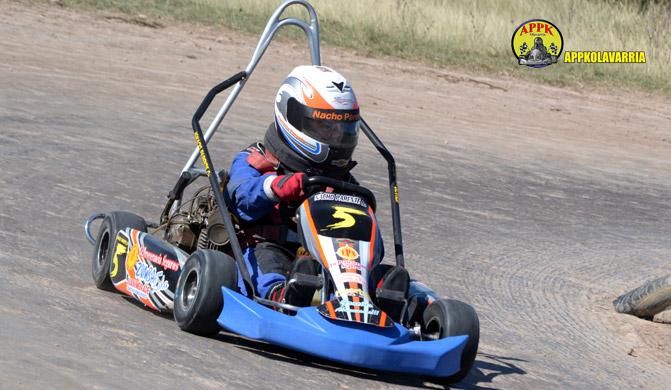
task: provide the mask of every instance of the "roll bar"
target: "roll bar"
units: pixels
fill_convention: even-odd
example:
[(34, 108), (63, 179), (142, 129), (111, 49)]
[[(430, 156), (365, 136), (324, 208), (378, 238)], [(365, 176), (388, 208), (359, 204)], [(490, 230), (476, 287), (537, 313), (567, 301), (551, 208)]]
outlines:
[(393, 227), (395, 254), (396, 264), (401, 267), (405, 267), (403, 249), (400, 215), (399, 194), (397, 182), (395, 161), (391, 153), (373, 131), (363, 118), (360, 119), (360, 127), (370, 141), (387, 162), (388, 168), (388, 175)]
[[(168, 202), (161, 219), (167, 217), (167, 209), (170, 214), (179, 209), (184, 188), (194, 177), (193, 166), (199, 154), (201, 158), (229, 237), (232, 250), (237, 264), (249, 293), (257, 299), (256, 292), (244, 261), (242, 252), (231, 217), (227, 210), (231, 210), (220, 190), (220, 181), (212, 162), (207, 145), (257, 65), (275, 35), (280, 28), (291, 25), (300, 27), (307, 35), (312, 64), (321, 65), (319, 42), (319, 25), (315, 9), (305, 0), (288, 0), (278, 7), (268, 21), (251, 60), (245, 70), (220, 83), (210, 90), (197, 109), (192, 119), (192, 126), (197, 147), (183, 168), (176, 185), (168, 196)], [(362, 118), (360, 128), (388, 163), (389, 184), (393, 223), (396, 262), (398, 266), (404, 267), (398, 191), (395, 162), (392, 155)], [(233, 85), (235, 87), (222, 106), (204, 134), (200, 125), (200, 120), (217, 95)], [(303, 20), (292, 18), (279, 19), (283, 12), (293, 4), (301, 5), (309, 12), (310, 24)]]
[[(268, 21), (251, 59), (244, 71), (245, 77), (237, 81), (235, 87), (226, 100), (204, 134), (203, 142), (208, 143), (218, 128), (227, 113), (256, 67), (278, 30), (283, 27), (292, 25), (300, 28), (306, 33), (312, 62), (312, 65), (321, 65), (319, 38), (319, 25), (317, 16), (313, 7), (305, 0), (287, 0), (277, 8)], [(285, 9), (294, 4), (298, 4), (306, 8), (310, 16), (310, 25), (303, 20), (293, 18), (279, 19)], [(194, 164), (199, 153), (198, 146), (196, 148), (183, 168), (182, 172), (188, 171)]]

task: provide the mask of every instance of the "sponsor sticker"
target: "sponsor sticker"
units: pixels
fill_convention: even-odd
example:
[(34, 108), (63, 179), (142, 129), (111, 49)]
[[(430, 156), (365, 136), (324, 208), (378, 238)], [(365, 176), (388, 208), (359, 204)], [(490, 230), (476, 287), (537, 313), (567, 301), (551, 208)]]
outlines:
[(150, 291), (150, 287), (146, 285), (135, 279), (128, 278), (126, 286), (128, 290), (136, 295), (141, 298), (147, 298)]
[[(352, 99), (340, 96), (337, 96), (332, 99), (339, 104), (344, 105), (352, 105), (353, 101)], [(359, 115), (357, 115), (357, 120), (359, 117)]]
[(316, 201), (331, 201), (347, 203), (355, 204), (360, 206), (366, 208), (368, 207), (367, 203), (361, 198), (357, 196), (351, 195), (333, 193), (321, 192), (314, 195), (313, 200)]
[(335, 206), (332, 208), (336, 211), (331, 216), (338, 221), (326, 226), (326, 229), (321, 230), (332, 230), (345, 228), (349, 228), (353, 227), (356, 223), (355, 215), (365, 216), (368, 214), (361, 210), (353, 208), (340, 206)]
[(175, 260), (167, 258), (166, 254), (159, 254), (149, 251), (146, 247), (142, 246), (140, 250), (140, 256), (144, 259), (164, 268), (173, 271), (177, 271), (179, 268), (179, 263)]
[(338, 307), (338, 308), (334, 310), (337, 312), (346, 312), (364, 314), (368, 314), (374, 316), (379, 315), (379, 310), (371, 310), (351, 309), (347, 309), (342, 307)]
[(342, 273), (336, 278), (344, 283), (351, 282), (362, 284), (364, 283), (364, 279), (362, 275), (359, 273)]
[(120, 233), (117, 237), (117, 243), (114, 255), (112, 259), (112, 266), (110, 272), (110, 277), (113, 278), (117, 276), (119, 269), (119, 256), (125, 256), (128, 248), (128, 242)]
[(153, 265), (138, 261), (135, 265), (135, 278), (139, 281), (148, 286), (150, 290), (156, 292), (166, 290), (169, 288), (169, 282), (165, 278), (163, 271), (158, 271)]
[(338, 260), (338, 263), (342, 269), (351, 269), (362, 270), (363, 266), (360, 262), (356, 261), (348, 260)]
[(364, 314), (367, 313), (370, 315), (378, 315), (379, 311), (371, 304), (367, 302), (360, 302), (342, 301), (340, 306), (334, 310), (337, 312), (347, 312)]
[(211, 174), (211, 170), (207, 160), (201, 139), (198, 132), (194, 131), (194, 137), (198, 147), (202, 161), (204, 167), (206, 171), (208, 178)]
[(138, 260), (139, 254), (138, 244), (132, 241), (132, 245), (129, 250), (127, 255), (125, 264), (127, 275), (134, 275), (135, 264)]
[(349, 288), (345, 289), (345, 294), (349, 296), (357, 295), (361, 296), (365, 296), (365, 294), (363, 290), (358, 288)]
[[(336, 254), (341, 258), (347, 261), (350, 261), (355, 260), (359, 258), (359, 254), (355, 248), (351, 246), (347, 245), (343, 245), (337, 249)], [(342, 263), (338, 262), (342, 265)]]

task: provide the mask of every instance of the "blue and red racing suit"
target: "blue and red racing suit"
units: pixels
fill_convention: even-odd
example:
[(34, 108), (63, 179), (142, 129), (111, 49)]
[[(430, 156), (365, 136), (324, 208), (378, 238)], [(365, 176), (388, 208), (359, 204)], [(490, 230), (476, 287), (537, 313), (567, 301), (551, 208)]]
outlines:
[[(260, 297), (267, 297), (271, 289), (277, 284), (285, 281), (290, 273), (297, 249), (301, 246), (294, 218), (297, 206), (279, 203), (271, 188), (272, 181), (278, 175), (289, 173), (284, 171), (277, 158), (260, 143), (255, 143), (236, 155), (230, 169), (226, 192), (232, 212), (238, 217), (241, 230), (239, 236), (247, 268), (257, 293)], [(246, 294), (246, 289), (240, 273), (238, 277), (240, 291)], [(347, 172), (343, 180), (357, 184), (359, 183)], [(383, 255), (382, 240), (377, 247), (381, 250), (380, 260)]]
[[(242, 230), (240, 240), (248, 270), (258, 295), (265, 298), (273, 286), (286, 280), (297, 250), (300, 246), (295, 223), (291, 218), (296, 210), (287, 205), (278, 203), (269, 184), (278, 175), (279, 161), (260, 143), (255, 143), (237, 154), (232, 163), (226, 188), (233, 214), (238, 216)], [(238, 278), (241, 292), (247, 293), (240, 274)]]

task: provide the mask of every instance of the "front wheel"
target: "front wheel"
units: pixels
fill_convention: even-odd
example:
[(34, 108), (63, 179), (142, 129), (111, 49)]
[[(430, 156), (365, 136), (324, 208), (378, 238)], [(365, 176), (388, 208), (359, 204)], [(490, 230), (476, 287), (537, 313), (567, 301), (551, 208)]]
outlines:
[(218, 251), (208, 250), (198, 250), (188, 258), (177, 282), (174, 304), (174, 317), (178, 325), (182, 330), (199, 335), (208, 336), (218, 333), (220, 329), (217, 319), (221, 312), (224, 304), (221, 288), (223, 286), (233, 290), (237, 290), (237, 269), (235, 260), (227, 254)]
[(431, 339), (440, 339), (453, 336), (468, 335), (468, 339), (461, 356), (460, 367), (460, 371), (448, 377), (440, 379), (448, 383), (452, 383), (460, 381), (466, 377), (474, 363), (478, 348), (479, 342), (479, 319), (474, 309), (469, 305), (458, 300), (446, 299), (440, 299), (430, 304), (423, 313), (422, 330), (423, 335)]

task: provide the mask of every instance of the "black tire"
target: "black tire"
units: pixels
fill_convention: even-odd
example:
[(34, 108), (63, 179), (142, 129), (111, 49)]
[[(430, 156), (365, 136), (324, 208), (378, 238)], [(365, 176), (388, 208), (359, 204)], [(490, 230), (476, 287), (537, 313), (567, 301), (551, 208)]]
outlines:
[(118, 232), (128, 227), (131, 227), (141, 231), (146, 232), (147, 228), (145, 220), (139, 216), (128, 212), (116, 211), (107, 214), (104, 219), (98, 232), (94, 252), (92, 258), (92, 274), (94, 282), (99, 289), (110, 291), (115, 291), (114, 287), (110, 277), (110, 266), (112, 258), (114, 254), (114, 244)]
[(436, 339), (440, 339), (452, 336), (467, 335), (469, 336), (467, 343), (462, 353), (460, 371), (451, 376), (438, 379), (447, 383), (452, 383), (460, 381), (467, 376), (474, 363), (478, 349), (479, 339), (479, 319), (474, 309), (469, 305), (458, 300), (446, 299), (441, 299), (434, 302), (427, 307), (423, 314), (422, 333), (430, 337)]
[(622, 295), (612, 302), (617, 312), (634, 315), (638, 317), (651, 320), (655, 315), (671, 307), (671, 275), (667, 275), (647, 282), (641, 286)]
[(224, 304), (221, 287), (225, 286), (233, 290), (237, 290), (238, 274), (235, 260), (228, 255), (218, 251), (208, 250), (197, 250), (187, 260), (177, 283), (174, 305), (174, 318), (180, 328), (185, 331), (199, 335), (208, 336), (218, 333), (220, 329), (217, 319), (221, 312)]

